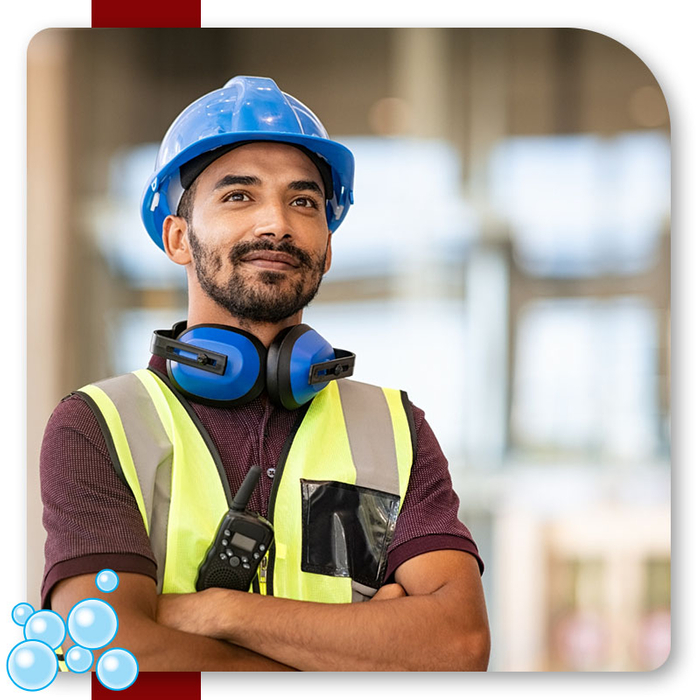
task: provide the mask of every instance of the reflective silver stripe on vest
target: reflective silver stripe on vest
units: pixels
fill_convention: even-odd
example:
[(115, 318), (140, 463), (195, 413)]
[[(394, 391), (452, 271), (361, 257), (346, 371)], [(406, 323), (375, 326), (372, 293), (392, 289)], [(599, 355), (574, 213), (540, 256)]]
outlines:
[(167, 537), (168, 519), (170, 510), (172, 467), (172, 451), (169, 459), (160, 464), (157, 470), (154, 489), (153, 510), (156, 516), (152, 518), (150, 537), (151, 545), (157, 564), (157, 594), (162, 592), (167, 546)]
[(400, 489), (398, 466), (391, 415), (383, 390), (379, 387), (353, 381), (338, 380), (338, 387), (352, 456), (356, 471), (356, 484), (361, 486), (399, 495)]
[(133, 374), (126, 374), (99, 382), (94, 384), (107, 394), (117, 409), (127, 437), (146, 511), (151, 547), (157, 563), (157, 588), (159, 594), (162, 590), (167, 540), (168, 517), (170, 508), (173, 448), (150, 396), (141, 381)]
[[(382, 388), (354, 381), (339, 380), (337, 383), (352, 456), (356, 471), (356, 485), (393, 494), (400, 495), (400, 484), (393, 426), (389, 407)], [(352, 602), (368, 601), (377, 590), (352, 580)]]

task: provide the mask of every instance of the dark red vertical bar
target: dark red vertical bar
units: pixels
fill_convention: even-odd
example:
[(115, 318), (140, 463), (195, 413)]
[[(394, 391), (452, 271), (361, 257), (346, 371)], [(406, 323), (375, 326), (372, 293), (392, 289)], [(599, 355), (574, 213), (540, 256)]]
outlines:
[(158, 28), (201, 27), (201, 0), (92, 0), (92, 28)]
[(200, 672), (181, 672), (177, 673), (163, 672), (141, 672), (138, 676), (136, 681), (126, 689), (118, 691), (109, 690), (101, 685), (97, 677), (96, 673), (92, 673), (92, 700), (155, 700), (159, 698), (168, 698), (172, 700), (201, 700), (201, 691)]

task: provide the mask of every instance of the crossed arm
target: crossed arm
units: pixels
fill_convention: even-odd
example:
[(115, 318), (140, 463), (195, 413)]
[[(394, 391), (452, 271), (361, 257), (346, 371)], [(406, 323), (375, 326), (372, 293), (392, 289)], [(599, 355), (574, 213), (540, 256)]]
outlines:
[(426, 553), (404, 562), (395, 572), (396, 585), (384, 586), (371, 602), (340, 605), (304, 602), (221, 589), (210, 589), (200, 593), (159, 596), (157, 622), (188, 633), (226, 640), (300, 670), (319, 671), (487, 670), (491, 639), (477, 561), (465, 552), (449, 550)]
[[(141, 671), (288, 671), (295, 670), (249, 650), (223, 641), (166, 627), (156, 621), (157, 597), (155, 582), (149, 577), (141, 574), (119, 572), (119, 587), (113, 592), (99, 595), (115, 609), (119, 622), (119, 628), (115, 639), (108, 647), (95, 652), (96, 661), (102, 652), (114, 647), (125, 648), (135, 654)], [(66, 579), (57, 584), (51, 594), (51, 607), (66, 620), (72, 607), (82, 599), (95, 597), (95, 574), (85, 574)], [(64, 654), (71, 644), (68, 636), (62, 650)]]
[[(157, 596), (154, 580), (139, 574), (120, 572), (120, 586), (113, 592), (103, 597), (114, 608), (119, 620), (119, 632), (110, 647), (125, 647), (134, 653), (142, 670), (163, 671), (265, 671), (316, 670), (321, 671), (486, 670), (490, 651), (490, 636), (478, 565), (472, 555), (457, 551), (441, 551), (422, 554), (402, 564), (395, 572), (396, 584), (383, 587), (369, 603), (341, 604), (310, 603), (214, 588), (199, 593)], [(75, 602), (94, 595), (94, 573), (62, 580), (51, 594), (52, 607), (66, 619)]]

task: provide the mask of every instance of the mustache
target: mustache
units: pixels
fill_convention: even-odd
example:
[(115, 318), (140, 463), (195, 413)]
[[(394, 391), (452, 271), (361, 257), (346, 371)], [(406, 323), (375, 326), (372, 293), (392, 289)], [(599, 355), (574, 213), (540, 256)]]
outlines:
[(265, 240), (252, 241), (242, 242), (232, 247), (228, 255), (230, 262), (234, 265), (240, 263), (241, 258), (252, 252), (263, 251), (267, 251), (282, 252), (295, 258), (300, 267), (312, 268), (314, 265), (314, 260), (309, 254), (289, 241), (284, 241), (277, 245)]

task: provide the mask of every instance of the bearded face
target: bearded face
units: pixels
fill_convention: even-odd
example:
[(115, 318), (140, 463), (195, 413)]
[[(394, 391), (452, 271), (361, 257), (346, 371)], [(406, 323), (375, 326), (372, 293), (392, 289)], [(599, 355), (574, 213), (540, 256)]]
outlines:
[[(225, 250), (206, 247), (191, 227), (189, 238), (197, 279), (202, 289), (209, 297), (233, 316), (240, 319), (260, 323), (278, 323), (304, 309), (317, 294), (326, 267), (326, 251), (321, 255), (311, 255), (290, 241), (283, 241), (277, 244), (265, 239), (240, 242)], [(281, 269), (257, 268), (255, 260), (268, 260), (272, 264), (278, 262)]]

